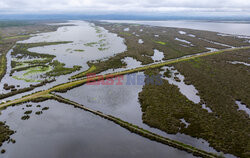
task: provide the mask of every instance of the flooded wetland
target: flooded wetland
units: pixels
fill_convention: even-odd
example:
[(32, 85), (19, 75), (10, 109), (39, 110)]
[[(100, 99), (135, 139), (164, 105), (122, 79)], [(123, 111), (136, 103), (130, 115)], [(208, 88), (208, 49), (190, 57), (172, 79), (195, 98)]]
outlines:
[(250, 67), (250, 40), (249, 33), (238, 32), (231, 28), (231, 35), (228, 30), (233, 25), (243, 29), (246, 25), (221, 23), (214, 25), (229, 26), (226, 30), (219, 30), (214, 27), (201, 22), (190, 27), (190, 22), (181, 21), (177, 22), (109, 21), (90, 21), (72, 20), (58, 23), (47, 23), (41, 26), (39, 33), (32, 31), (25, 37), (17, 37), (13, 42), (14, 36), (6, 35), (5, 40), (12, 40), (12, 44), (5, 52), (5, 68), (1, 70), (0, 95), (0, 126), (1, 136), (0, 157), (12, 158), (39, 157), (53, 157), (57, 158), (78, 157), (180, 157), (241, 157), (246, 158), (250, 156), (250, 116)]

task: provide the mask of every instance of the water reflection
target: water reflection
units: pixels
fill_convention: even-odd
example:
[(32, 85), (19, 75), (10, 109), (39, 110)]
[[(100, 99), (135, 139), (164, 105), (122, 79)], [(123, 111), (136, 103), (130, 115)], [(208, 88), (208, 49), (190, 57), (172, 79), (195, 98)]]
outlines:
[[(148, 125), (143, 123), (142, 119), (142, 115), (141, 106), (138, 100), (138, 94), (142, 91), (143, 85), (140, 80), (145, 75), (141, 72), (137, 74), (124, 75), (123, 85), (84, 85), (80, 87), (71, 90), (66, 93), (60, 93), (58, 94), (66, 98), (74, 101), (92, 109), (103, 112), (103, 113), (112, 115), (119, 118), (123, 120), (134, 124), (145, 129), (163, 136), (188, 144), (207, 151), (212, 152), (217, 152), (213, 148), (209, 147), (209, 143), (202, 139), (197, 139), (187, 135), (178, 133), (177, 135), (168, 134), (158, 129), (149, 127)], [(127, 84), (128, 79), (132, 80), (131, 79), (131, 75), (135, 77), (135, 85)]]
[[(111, 33), (104, 29), (96, 26), (90, 23), (82, 21), (70, 21), (62, 24), (69, 24), (73, 26), (67, 26), (59, 27), (57, 31), (54, 32), (42, 33), (37, 34), (27, 40), (21, 41), (19, 43), (26, 43), (47, 42), (68, 41), (72, 41), (72, 43), (31, 48), (28, 50), (40, 53), (51, 54), (56, 55), (55, 59), (65, 63), (67, 67), (73, 67), (73, 65), (79, 65), (83, 68), (79, 71), (84, 71), (89, 68), (87, 64), (88, 61), (93, 60), (101, 59), (110, 57), (118, 53), (124, 52), (127, 48), (122, 39), (115, 34)], [(20, 85), (20, 88), (28, 87), (31, 83), (27, 82), (23, 80), (17, 80), (10, 76), (11, 68), (11, 49), (7, 55), (7, 72), (0, 84), (0, 93), (5, 93), (10, 92), (3, 89), (3, 84), (7, 83), (10, 85)], [(17, 95), (6, 99), (7, 100), (15, 99), (33, 92), (42, 90), (47, 89), (56, 85), (67, 82), (69, 77), (77, 74), (80, 72), (74, 72), (74, 73), (57, 77), (55, 82), (46, 85), (42, 87), (39, 87), (32, 91)], [(87, 44), (92, 42), (97, 43), (101, 47), (92, 47)], [(85, 50), (83, 51), (73, 51), (75, 50)], [(31, 84), (36, 84), (35, 82)]]
[[(32, 103), (32, 107), (27, 107), (23, 105), (8, 108), (1, 113), (0, 119), (7, 122), (8, 125), (13, 129), (17, 131), (13, 136), (16, 141), (16, 144), (10, 144), (4, 143), (2, 148), (6, 149), (6, 153), (2, 156), (10, 158), (43, 157), (64, 158), (73, 157), (71, 158), (86, 157), (116, 157), (120, 158), (131, 157), (166, 157), (166, 155), (173, 157), (188, 157), (186, 158), (194, 157), (190, 154), (176, 149), (147, 139), (132, 133), (109, 121), (80, 109), (74, 108), (75, 107), (54, 101), (47, 101), (38, 104), (42, 106), (37, 108), (37, 104)], [(29, 115), (31, 117), (27, 120), (21, 120), (20, 118), (27, 109), (35, 111)], [(40, 110), (45, 106), (49, 106), (49, 110), (44, 111), (41, 115), (36, 115), (34, 112)]]
[(229, 60), (229, 63), (234, 64), (239, 64), (247, 66), (250, 66), (250, 64), (245, 62), (235, 61), (230, 62)]
[[(196, 94), (198, 94), (198, 90), (193, 86), (195, 85), (188, 85), (184, 82), (185, 78), (178, 70), (174, 69), (173, 65), (172, 67), (171, 67), (166, 66), (162, 67), (163, 71), (161, 71), (161, 75), (165, 77), (162, 78), (165, 79), (171, 84), (176, 85), (179, 89), (179, 91), (191, 101), (196, 104), (199, 104), (201, 101), (201, 99), (199, 95)], [(204, 104), (202, 104), (202, 108), (208, 111), (208, 112), (212, 112), (212, 110)], [(168, 71), (170, 73), (169, 76), (164, 76), (164, 73), (164, 72)]]
[(154, 62), (159, 62), (163, 61), (164, 55), (164, 53), (156, 49), (154, 49), (154, 55), (152, 56), (152, 60), (154, 60)]
[(241, 110), (248, 114), (250, 118), (250, 109), (248, 108), (247, 107), (247, 106), (240, 101), (237, 101), (235, 102), (238, 107), (238, 110)]
[[(46, 42), (69, 41), (74, 41), (71, 43), (65, 44), (55, 45), (40, 47), (30, 48), (29, 51), (33, 52), (56, 55), (55, 59), (61, 61), (59, 62), (65, 63), (67, 67), (71, 67), (74, 65), (80, 65), (87, 69), (88, 67), (86, 63), (87, 61), (100, 59), (111, 56), (115, 54), (123, 52), (126, 50), (126, 46), (123, 42), (123, 39), (117, 36), (116, 34), (110, 33), (106, 30), (102, 28), (94, 26), (94, 25), (87, 22), (81, 21), (71, 21), (70, 24), (74, 24), (76, 26), (68, 26), (60, 27), (57, 31), (48, 33), (43, 33), (21, 42), (22, 43), (29, 43)], [(97, 47), (98, 43), (99, 44), (104, 47), (104, 45), (109, 49), (102, 49), (102, 47)], [(73, 51), (75, 50), (83, 50), (81, 51)]]

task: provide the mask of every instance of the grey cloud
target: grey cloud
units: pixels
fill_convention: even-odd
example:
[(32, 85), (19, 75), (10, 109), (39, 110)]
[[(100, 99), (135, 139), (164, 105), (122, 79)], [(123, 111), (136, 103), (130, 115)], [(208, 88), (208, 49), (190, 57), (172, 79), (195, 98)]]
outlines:
[(193, 11), (210, 12), (214, 11), (229, 12), (237, 12), (250, 11), (250, 2), (247, 0), (159, 0), (161, 1), (153, 0), (0, 0), (0, 13), (9, 12), (17, 13), (36, 12), (50, 12), (54, 13), (58, 11), (69, 12), (75, 12), (80, 13), (97, 11), (98, 12), (158, 12), (181, 11)]

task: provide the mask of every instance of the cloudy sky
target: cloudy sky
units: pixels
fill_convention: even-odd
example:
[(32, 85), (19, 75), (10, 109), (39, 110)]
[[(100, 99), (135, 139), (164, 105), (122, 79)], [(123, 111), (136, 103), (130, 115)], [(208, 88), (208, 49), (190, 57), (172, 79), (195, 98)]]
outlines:
[(93, 14), (108, 13), (106, 14), (113, 13), (157, 13), (178, 12), (195, 13), (199, 12), (222, 13), (249, 14), (250, 10), (250, 0), (0, 0), (0, 14), (19, 13), (86, 13)]

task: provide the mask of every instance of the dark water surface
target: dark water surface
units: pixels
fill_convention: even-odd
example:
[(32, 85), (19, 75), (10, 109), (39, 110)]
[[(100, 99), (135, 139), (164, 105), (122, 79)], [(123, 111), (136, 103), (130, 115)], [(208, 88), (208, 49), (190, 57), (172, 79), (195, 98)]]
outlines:
[[(121, 158), (136, 157), (134, 158), (143, 157), (147, 158), (158, 157), (185, 157), (189, 158), (194, 156), (186, 152), (149, 140), (138, 135), (134, 134), (112, 122), (109, 121), (78, 108), (54, 101), (46, 101), (42, 103), (32, 103), (33, 107), (25, 107), (26, 104), (8, 108), (0, 115), (0, 119), (7, 122), (8, 125), (13, 129), (17, 131), (12, 137), (16, 140), (15, 144), (11, 144), (4, 143), (2, 148), (6, 149), (6, 153), (0, 156), (0, 157), (13, 158), (69, 158), (92, 157), (90, 158), (99, 157), (108, 157), (106, 158), (115, 157)], [(32, 110), (32, 113), (29, 120), (20, 120), (26, 110)], [(39, 115), (34, 114), (36, 111), (40, 111), (44, 107), (49, 107), (49, 110), (43, 111), (43, 114)], [(35, 107), (39, 104), (42, 107)]]

